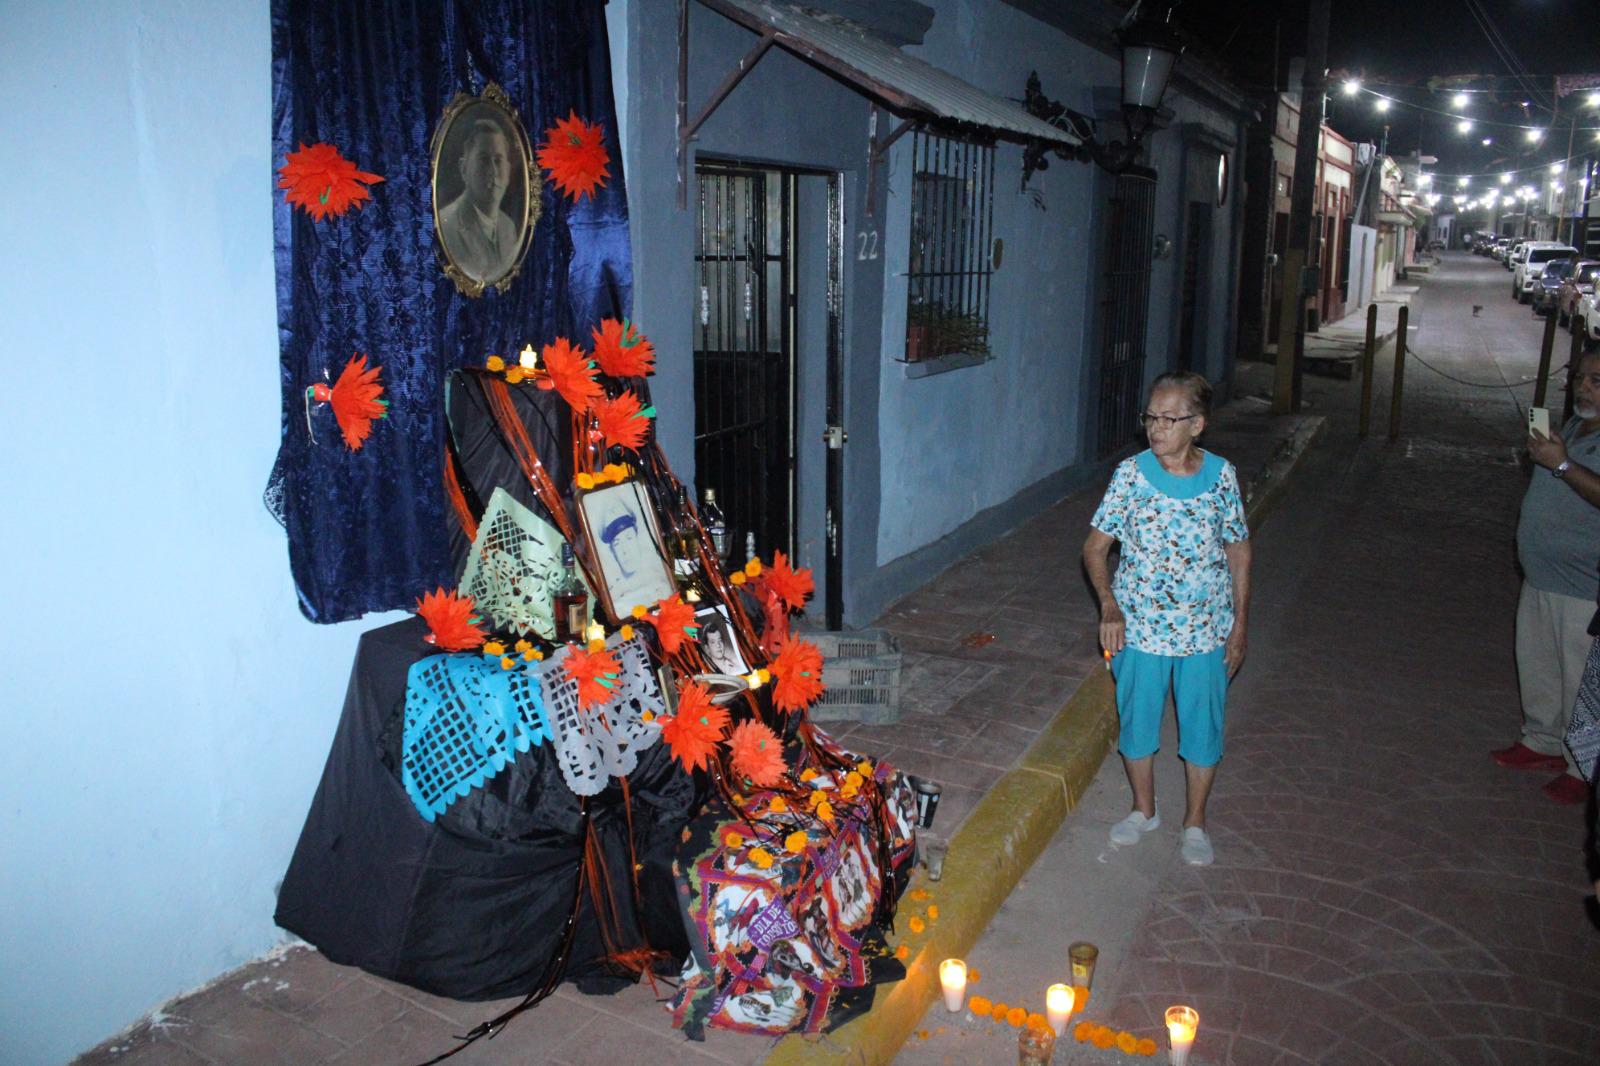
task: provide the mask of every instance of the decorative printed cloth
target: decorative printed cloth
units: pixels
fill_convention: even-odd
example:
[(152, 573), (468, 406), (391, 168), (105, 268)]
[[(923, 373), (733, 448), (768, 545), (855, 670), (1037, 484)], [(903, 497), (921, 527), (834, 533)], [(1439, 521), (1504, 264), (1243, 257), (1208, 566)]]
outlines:
[[(680, 885), (687, 880), (687, 910), (695, 941), (673, 1001), (674, 1025), (698, 1039), (706, 1026), (777, 1036), (796, 1029), (817, 1033), (831, 1027), (830, 1013), (840, 992), (866, 988), (875, 978), (869, 958), (881, 953), (883, 932), (872, 925), (875, 904), (889, 870), (880, 869), (877, 825), (864, 798), (842, 799), (832, 775), (810, 777), (808, 787), (834, 796), (834, 824), (830, 828), (808, 814), (796, 814), (792, 800), (774, 805), (775, 792), (750, 794), (748, 822), (721, 810), (707, 842), (703, 830), (680, 853)], [(886, 794), (892, 837), (888, 851), (897, 870), (912, 856), (916, 797), (904, 777), (880, 762), (871, 774)], [(879, 978), (901, 972), (895, 959), (878, 960)], [(798, 853), (788, 847), (790, 835), (803, 828), (807, 845)]]
[(661, 729), (654, 720), (645, 721), (645, 711), (657, 718), (666, 710), (646, 646), (637, 635), (624, 641), (615, 634), (607, 643), (622, 667), (614, 699), (603, 705), (585, 710), (579, 708), (576, 683), (568, 678), (563, 667), (569, 649), (563, 647), (544, 663), (540, 675), (547, 727), (565, 780), (576, 796), (594, 796), (605, 788), (609, 778), (625, 776), (636, 768), (640, 752), (659, 740)]
[(1572, 753), (1578, 769), (1591, 784), (1596, 781), (1597, 767), (1600, 763), (1600, 638), (1592, 643), (1586, 661), (1577, 696), (1564, 741)]
[(491, 619), (496, 630), (511, 630), (524, 637), (532, 632), (550, 641), (555, 637), (552, 593), (562, 575), (561, 554), (563, 539), (556, 528), (516, 500), (501, 487), (494, 488), (468, 558), (458, 591), (472, 598), (475, 605)]
[(408, 672), (401, 766), (401, 782), (423, 818), (431, 823), (455, 800), (497, 775), (519, 753), (525, 753), (545, 739), (544, 706), (537, 674), (528, 668), (502, 669), (498, 659), (471, 653), (429, 656), (413, 664)]

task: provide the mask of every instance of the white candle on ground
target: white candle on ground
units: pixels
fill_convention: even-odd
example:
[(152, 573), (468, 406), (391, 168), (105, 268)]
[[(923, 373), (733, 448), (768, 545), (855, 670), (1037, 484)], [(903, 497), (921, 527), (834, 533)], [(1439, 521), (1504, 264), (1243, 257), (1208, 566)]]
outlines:
[(946, 1009), (951, 1012), (959, 1012), (963, 1007), (966, 993), (967, 973), (967, 966), (961, 959), (944, 959), (939, 966), (939, 973)]
[(1075, 994), (1073, 988), (1065, 984), (1057, 983), (1048, 987), (1046, 997), (1047, 1019), (1051, 1028), (1058, 1037), (1063, 1035), (1073, 1010), (1075, 1002)]
[(1195, 1009), (1185, 1006), (1174, 1006), (1168, 1008), (1165, 1014), (1171, 1047), (1169, 1060), (1172, 1066), (1186, 1066), (1190, 1049), (1193, 1043), (1198, 1026), (1199, 1016)]

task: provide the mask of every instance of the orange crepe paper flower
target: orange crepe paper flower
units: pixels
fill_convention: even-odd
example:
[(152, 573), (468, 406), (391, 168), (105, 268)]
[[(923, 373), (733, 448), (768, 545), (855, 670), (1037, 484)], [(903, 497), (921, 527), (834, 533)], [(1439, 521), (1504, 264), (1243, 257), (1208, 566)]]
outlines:
[(602, 371), (613, 378), (629, 378), (644, 377), (653, 373), (655, 356), (653, 344), (627, 320), (604, 319), (599, 327), (592, 330), (594, 355)]
[(388, 402), (380, 399), (385, 389), (378, 382), (381, 366), (367, 367), (365, 355), (357, 353), (347, 363), (336, 382), (331, 386), (324, 382), (315, 383), (306, 390), (310, 401), (330, 403), (346, 445), (352, 450), (360, 450), (371, 431), (372, 421), (387, 417)]
[(555, 127), (546, 130), (546, 140), (538, 149), (537, 160), (541, 168), (548, 172), (555, 187), (575, 201), (587, 194), (592, 199), (596, 188), (604, 185), (609, 175), (609, 155), (604, 145), (602, 124), (585, 122), (571, 110), (567, 118), (557, 120)]
[(359, 207), (371, 197), (366, 185), (384, 182), (384, 177), (358, 170), (353, 162), (344, 158), (334, 145), (319, 142), (308, 148), (302, 142), (298, 151), (290, 152), (279, 172), (278, 187), (284, 189), (286, 203), (304, 209), (317, 222), (332, 216), (341, 216), (352, 207)]
[(785, 642), (770, 665), (770, 671), (777, 681), (774, 693), (774, 704), (781, 710), (791, 713), (802, 709), (814, 702), (825, 689), (822, 679), (823, 657), (816, 645), (795, 637)]
[(477, 616), (473, 598), (446, 591), (441, 587), (417, 600), (416, 612), (429, 626), (430, 632), (424, 639), (445, 651), (464, 651), (483, 645), (487, 634), (479, 625), (481, 619)]
[(779, 738), (771, 729), (761, 722), (751, 719), (735, 725), (729, 740), (735, 771), (759, 787), (770, 787), (778, 783), (786, 769)]
[(656, 410), (654, 406), (642, 407), (638, 398), (632, 390), (624, 390), (617, 398), (600, 397), (593, 402), (593, 411), (598, 423), (598, 429), (607, 446), (620, 446), (636, 452), (645, 442)]
[(726, 729), (729, 719), (727, 709), (712, 705), (709, 690), (686, 678), (678, 687), (678, 713), (674, 716), (664, 716), (660, 719), (663, 739), (674, 757), (689, 771), (706, 768)]
[(1143, 1038), (1138, 1040), (1135, 1049), (1135, 1053), (1144, 1056), (1154, 1056), (1157, 1051), (1157, 1044), (1155, 1040), (1151, 1038)]
[(775, 863), (775, 857), (763, 847), (756, 847), (749, 852), (747, 858), (760, 869), (768, 869)]
[(792, 853), (799, 854), (805, 850), (809, 842), (808, 834), (803, 830), (797, 830), (789, 834), (785, 839), (785, 849)]
[(969, 1001), (969, 1008), (973, 1014), (980, 1017), (987, 1016), (992, 1007), (992, 1003), (987, 997), (980, 995), (973, 995)]
[(597, 651), (574, 647), (570, 649), (562, 667), (568, 678), (577, 684), (577, 696), (580, 709), (605, 704), (611, 700), (621, 672), (620, 664), (612, 654), (602, 648)]
[(1126, 1031), (1122, 1031), (1116, 1034), (1115, 1042), (1117, 1049), (1125, 1054), (1133, 1054), (1138, 1046), (1138, 1038)]
[(811, 568), (794, 569), (782, 551), (775, 552), (773, 561), (763, 572), (763, 581), (766, 589), (774, 593), (791, 612), (802, 609), (807, 599), (814, 593), (815, 584)]
[(1006, 1013), (1005, 1018), (1006, 1023), (1014, 1028), (1020, 1028), (1023, 1024), (1027, 1017), (1028, 1012), (1023, 1007), (1013, 1007)]
[(581, 347), (573, 346), (566, 338), (558, 337), (552, 344), (544, 345), (541, 350), (544, 375), (537, 380), (538, 387), (545, 390), (555, 389), (575, 412), (584, 412), (604, 393), (596, 377), (596, 371)]

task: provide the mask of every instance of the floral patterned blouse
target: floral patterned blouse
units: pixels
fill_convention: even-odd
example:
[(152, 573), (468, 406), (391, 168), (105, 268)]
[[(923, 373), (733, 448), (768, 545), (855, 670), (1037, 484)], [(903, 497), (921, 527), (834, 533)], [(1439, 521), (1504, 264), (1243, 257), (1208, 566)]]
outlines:
[(1225, 643), (1234, 622), (1231, 576), (1223, 545), (1246, 540), (1249, 534), (1234, 466), (1212, 453), (1203, 452), (1200, 470), (1191, 476), (1176, 476), (1165, 470), (1152, 452), (1147, 450), (1120, 463), (1090, 524), (1121, 543), (1121, 558), (1111, 588), (1125, 616), (1127, 645), (1152, 654), (1179, 656), (1206, 653)]

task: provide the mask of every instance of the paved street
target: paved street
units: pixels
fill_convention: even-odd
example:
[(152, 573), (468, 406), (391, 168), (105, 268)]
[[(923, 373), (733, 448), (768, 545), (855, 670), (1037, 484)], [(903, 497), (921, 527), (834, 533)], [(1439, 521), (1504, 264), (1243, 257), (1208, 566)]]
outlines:
[[(1191, 1064), (1579, 1064), (1600, 1060), (1600, 935), (1585, 914), (1584, 809), (1555, 806), (1538, 791), (1550, 775), (1500, 769), (1486, 753), (1515, 739), (1518, 716), (1512, 637), (1517, 585), (1512, 538), (1524, 478), (1515, 453), (1530, 387), (1471, 389), (1410, 363), (1401, 442), (1355, 441), (1350, 406), (1360, 384), (1307, 379), (1310, 402), (1336, 419), (1257, 538), (1251, 656), (1231, 693), (1227, 751), (1210, 809), (1217, 864), (1190, 869), (1175, 854), (1183, 788), (1170, 727), (1157, 768), (1166, 824), (1131, 850), (1108, 845), (1105, 828), (1128, 809), (1127, 787), (1116, 757), (970, 955), (987, 997), (1039, 1009), (1045, 984), (1065, 979), (1068, 942), (1092, 939), (1102, 951), (1087, 1018), (1159, 1040), (1167, 1005), (1195, 1005), (1202, 1019)], [(1423, 286), (1412, 308), (1412, 343), (1434, 367), (1471, 382), (1519, 382), (1534, 373), (1541, 323), (1507, 298), (1506, 272), (1492, 261), (1455, 253)], [(933, 1008), (900, 1063), (1004, 1062), (1015, 1031)], [(1067, 1038), (1054, 1061), (1082, 1065), (1130, 1060)], [(1387, 424), (1389, 374), (1377, 376), (1377, 427)]]

